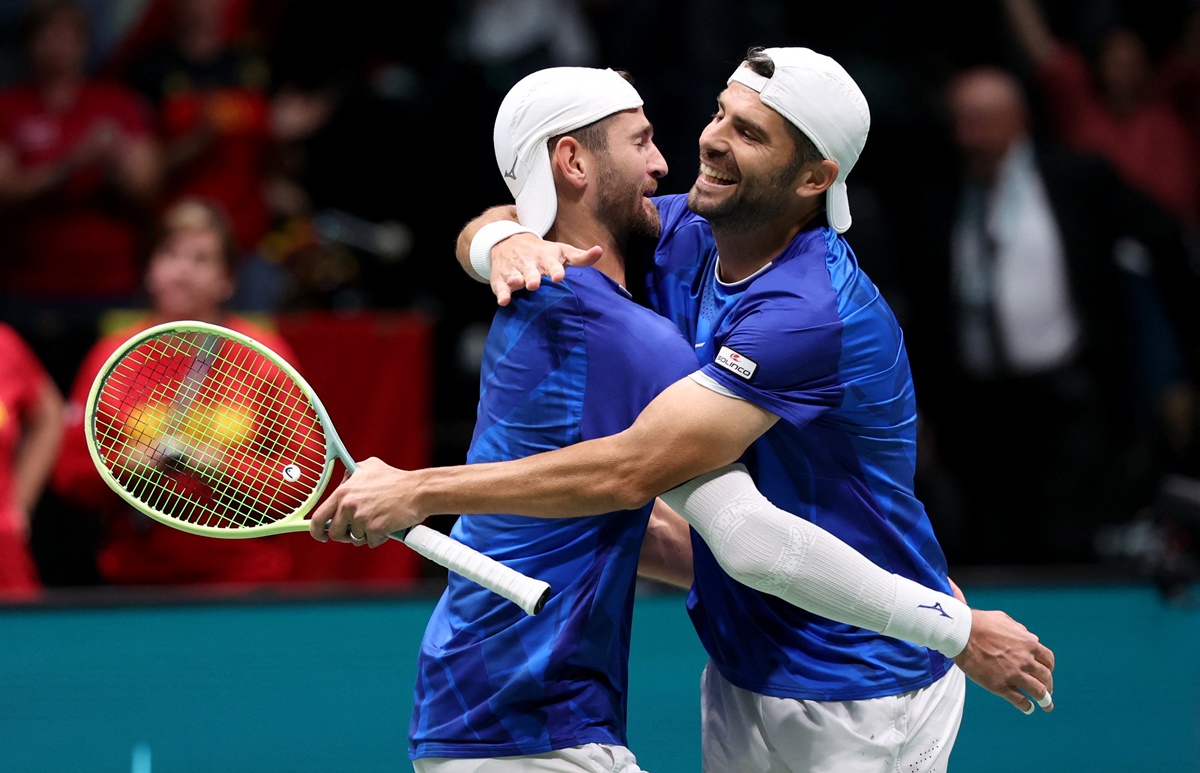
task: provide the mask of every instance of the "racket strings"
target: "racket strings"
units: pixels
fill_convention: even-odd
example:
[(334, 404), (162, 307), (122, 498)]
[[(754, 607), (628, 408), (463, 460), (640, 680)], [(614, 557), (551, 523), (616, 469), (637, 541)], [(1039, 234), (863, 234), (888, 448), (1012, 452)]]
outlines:
[(310, 399), (285, 371), (249, 346), (208, 333), (175, 334), (149, 339), (117, 361), (101, 388), (93, 430), (102, 461), (120, 486), (139, 501), (170, 519), (222, 530), (243, 529), (276, 522), (298, 510), (315, 492), (326, 464), (325, 435)]

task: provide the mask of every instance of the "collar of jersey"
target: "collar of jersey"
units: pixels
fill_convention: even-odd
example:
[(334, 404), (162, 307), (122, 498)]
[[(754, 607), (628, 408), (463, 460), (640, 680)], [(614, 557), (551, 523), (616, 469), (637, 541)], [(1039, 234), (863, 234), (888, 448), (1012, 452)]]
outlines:
[(734, 291), (741, 290), (752, 281), (769, 270), (773, 266), (774, 261), (769, 262), (750, 275), (739, 281), (730, 283), (720, 279), (720, 259), (719, 254), (713, 265), (714, 278), (717, 285), (722, 288)]

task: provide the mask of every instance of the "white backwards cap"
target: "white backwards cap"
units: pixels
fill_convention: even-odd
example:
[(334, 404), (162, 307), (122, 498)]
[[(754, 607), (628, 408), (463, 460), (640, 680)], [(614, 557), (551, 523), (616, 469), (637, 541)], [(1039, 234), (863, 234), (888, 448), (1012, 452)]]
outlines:
[(556, 218), (557, 199), (547, 142), (551, 138), (588, 125), (615, 113), (642, 106), (643, 102), (635, 88), (615, 70), (581, 67), (551, 67), (525, 76), (512, 87), (501, 103), (494, 126), (494, 145), (498, 166), (516, 202), (519, 222), (544, 237)]
[(869, 109), (864, 95), (845, 69), (833, 59), (806, 48), (766, 48), (763, 53), (773, 61), (775, 70), (771, 78), (765, 78), (743, 64), (730, 77), (728, 83), (738, 82), (758, 92), (762, 102), (778, 112), (811, 140), (826, 159), (836, 161), (839, 167), (838, 177), (827, 193), (826, 209), (830, 226), (838, 233), (846, 232), (852, 222), (845, 179), (857, 161), (865, 144), (870, 124)]

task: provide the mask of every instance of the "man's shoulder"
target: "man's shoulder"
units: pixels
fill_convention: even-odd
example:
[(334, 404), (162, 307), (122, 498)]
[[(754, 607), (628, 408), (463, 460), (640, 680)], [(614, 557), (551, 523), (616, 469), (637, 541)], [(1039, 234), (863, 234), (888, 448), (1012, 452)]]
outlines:
[(652, 200), (658, 209), (662, 226), (662, 234), (664, 239), (679, 228), (692, 223), (707, 224), (704, 219), (690, 210), (687, 204), (687, 194), (669, 194), (660, 196), (655, 196)]
[(517, 291), (513, 296), (515, 302), (531, 306), (544, 306), (560, 303), (569, 298), (575, 299), (580, 303), (594, 302), (596, 298), (609, 299), (620, 292), (617, 284), (600, 271), (594, 267), (566, 266), (564, 279), (559, 282), (552, 282), (544, 277), (538, 289), (533, 291)]
[(635, 300), (628, 291), (602, 272), (592, 267), (567, 267), (564, 279), (560, 282), (551, 282), (544, 279), (538, 290), (514, 292), (513, 301), (497, 313), (508, 318), (540, 319), (542, 324), (552, 326), (561, 332), (570, 320), (577, 320), (581, 330), (601, 320), (608, 320), (603, 324), (620, 326), (627, 323), (616, 320), (637, 319), (640, 328), (654, 324), (646, 320), (661, 320), (660, 316)]

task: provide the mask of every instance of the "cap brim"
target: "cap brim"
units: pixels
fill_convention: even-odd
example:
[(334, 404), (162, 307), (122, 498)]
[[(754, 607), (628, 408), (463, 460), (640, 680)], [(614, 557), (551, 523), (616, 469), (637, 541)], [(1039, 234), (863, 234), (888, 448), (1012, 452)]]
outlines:
[(557, 203), (557, 196), (551, 168), (549, 154), (544, 143), (537, 143), (530, 166), (530, 172), (519, 194), (515, 196), (518, 219), (522, 225), (533, 230), (540, 236), (544, 236), (550, 229), (556, 217)]
[(847, 184), (843, 181), (837, 181), (828, 189), (826, 206), (829, 225), (838, 233), (844, 233), (850, 226), (852, 221), (848, 199)]

